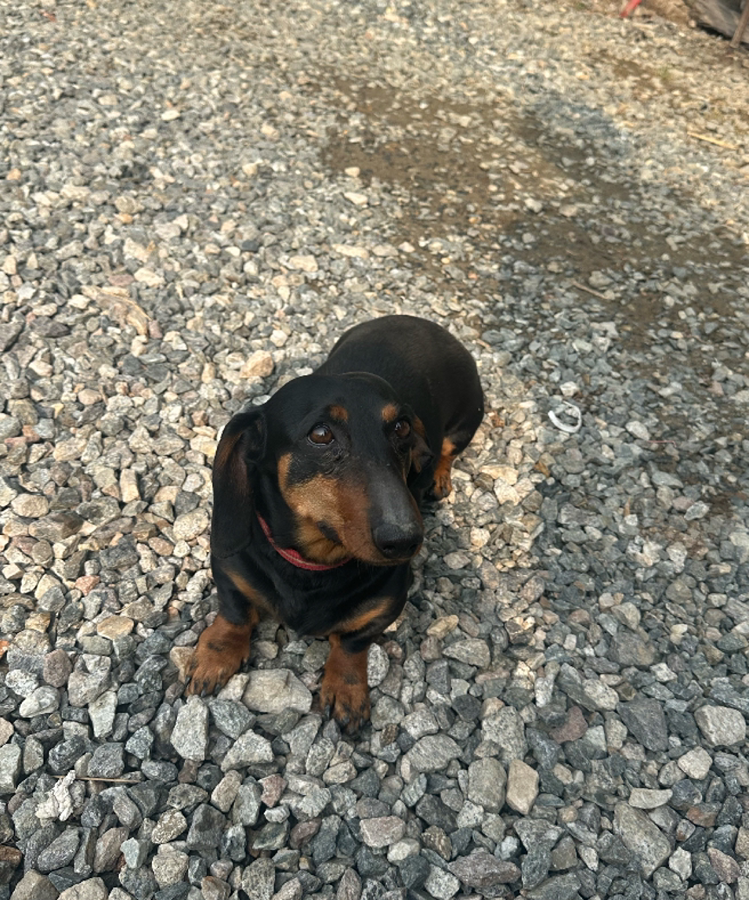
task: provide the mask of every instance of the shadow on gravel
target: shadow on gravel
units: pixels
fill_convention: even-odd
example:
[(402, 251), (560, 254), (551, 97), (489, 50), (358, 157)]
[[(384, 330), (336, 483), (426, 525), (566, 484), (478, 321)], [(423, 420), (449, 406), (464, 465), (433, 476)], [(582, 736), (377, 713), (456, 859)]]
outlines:
[[(434, 96), (419, 102), (407, 96), (330, 75), (329, 85), (341, 95), (340, 127), (328, 133), (322, 162), (336, 173), (358, 168), (362, 183), (387, 183), (400, 206), (400, 217), (393, 221), (393, 240), (413, 245), (413, 266), (449, 292), (460, 282), (470, 285), (473, 294), (490, 303), (501, 290), (503, 255), (553, 274), (560, 283), (569, 278), (582, 306), (616, 322), (622, 342), (631, 350), (645, 353), (669, 331), (683, 330), (684, 307), (692, 307), (711, 343), (721, 340), (721, 323), (743, 313), (729, 300), (741, 283), (741, 272), (749, 260), (742, 243), (725, 227), (713, 221), (688, 193), (650, 180), (647, 162), (631, 138), (598, 111), (573, 107), (562, 98), (543, 101), (545, 108), (521, 113), (509, 104), (459, 105)], [(728, 341), (719, 360), (739, 371), (749, 371), (742, 349)], [(695, 342), (689, 359), (696, 371), (709, 372), (712, 354)]]

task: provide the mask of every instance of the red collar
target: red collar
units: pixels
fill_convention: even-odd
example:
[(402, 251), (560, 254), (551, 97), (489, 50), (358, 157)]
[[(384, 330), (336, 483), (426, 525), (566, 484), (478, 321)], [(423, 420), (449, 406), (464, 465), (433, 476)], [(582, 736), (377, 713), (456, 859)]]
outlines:
[(258, 512), (257, 517), (265, 536), (275, 551), (288, 562), (298, 568), (309, 571), (318, 572), (328, 571), (342, 566), (349, 562), (352, 557), (347, 557), (335, 564), (329, 565), (308, 561), (296, 550), (286, 548), (282, 548), (276, 544), (272, 537), (268, 524)]

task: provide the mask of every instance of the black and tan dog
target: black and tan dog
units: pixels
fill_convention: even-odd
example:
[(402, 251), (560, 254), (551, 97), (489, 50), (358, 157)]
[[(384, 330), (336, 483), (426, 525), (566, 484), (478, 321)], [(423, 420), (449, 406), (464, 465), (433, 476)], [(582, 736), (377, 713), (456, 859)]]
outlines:
[(225, 683), (249, 657), (250, 633), (262, 614), (269, 613), (300, 634), (329, 637), (331, 649), (321, 686), (321, 700), (340, 723), (355, 728), (368, 716), (367, 651), (370, 644), (402, 612), (410, 580), (409, 562), (422, 545), (423, 527), (419, 506), (423, 498), (441, 499), (451, 491), (451, 463), (470, 441), (483, 416), (483, 394), (473, 359), (455, 338), (436, 324), (410, 316), (388, 316), (349, 329), (335, 345), (327, 361), (312, 374), (290, 381), (263, 405), (233, 416), (218, 445), (213, 474), (212, 567), (219, 595), (219, 614), (199, 639), (190, 674), (189, 692), (209, 692)]

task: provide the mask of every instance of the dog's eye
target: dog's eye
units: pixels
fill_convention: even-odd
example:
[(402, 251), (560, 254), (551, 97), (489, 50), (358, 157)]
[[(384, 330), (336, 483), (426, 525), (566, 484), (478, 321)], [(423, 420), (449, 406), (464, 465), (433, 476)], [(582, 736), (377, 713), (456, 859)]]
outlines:
[(394, 432), (399, 439), (404, 439), (409, 436), (411, 429), (410, 423), (405, 419), (399, 419), (394, 426)]
[(308, 437), (310, 441), (316, 444), (330, 444), (333, 440), (333, 433), (329, 426), (325, 424), (318, 424), (310, 431)]

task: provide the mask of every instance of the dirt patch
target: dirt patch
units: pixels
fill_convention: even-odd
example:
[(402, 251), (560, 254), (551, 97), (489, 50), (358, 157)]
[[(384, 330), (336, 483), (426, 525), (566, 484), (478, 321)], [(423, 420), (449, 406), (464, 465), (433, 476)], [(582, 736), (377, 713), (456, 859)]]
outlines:
[[(733, 315), (732, 291), (724, 289), (749, 261), (744, 247), (725, 229), (718, 227), (707, 236), (680, 237), (678, 223), (655, 222), (648, 211), (648, 185), (637, 181), (632, 158), (603, 159), (594, 139), (585, 139), (575, 132), (495, 101), (452, 105), (435, 96), (418, 101), (387, 89), (338, 78), (330, 81), (342, 100), (341, 126), (328, 134), (322, 162), (340, 174), (355, 167), (363, 184), (387, 183), (399, 203), (400, 217), (393, 220), (393, 244), (409, 243), (414, 249), (410, 261), (445, 292), (457, 292), (465, 285), (488, 302), (498, 293), (498, 262), (506, 253), (519, 262), (557, 274), (561, 283), (587, 285), (606, 281), (605, 273), (627, 276), (612, 292), (594, 288), (588, 293), (579, 289), (580, 303), (602, 318), (614, 318), (631, 348), (646, 349), (662, 329), (680, 330), (680, 303), (667, 302), (656, 285), (683, 272), (707, 328), (719, 332), (721, 320)], [(696, 204), (688, 192), (674, 194), (680, 209)], [(742, 353), (730, 357), (735, 365), (746, 366)], [(612, 128), (605, 121), (595, 127)]]

